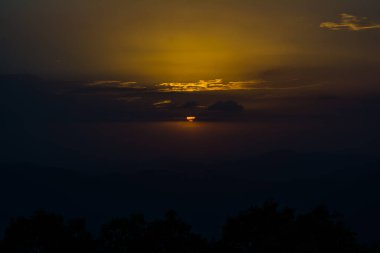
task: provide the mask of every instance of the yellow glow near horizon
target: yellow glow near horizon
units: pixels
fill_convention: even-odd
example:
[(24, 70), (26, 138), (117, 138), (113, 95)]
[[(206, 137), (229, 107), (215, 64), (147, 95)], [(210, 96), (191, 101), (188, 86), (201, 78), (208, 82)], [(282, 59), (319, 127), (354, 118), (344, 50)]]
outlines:
[[(116, 72), (132, 73), (138, 75), (144, 76), (148, 75), (161, 81), (166, 80), (195, 80), (203, 78), (209, 79), (220, 76), (235, 80), (243, 78), (248, 73), (258, 73), (276, 64), (284, 54), (299, 50), (284, 43), (278, 43), (275, 38), (279, 36), (279, 32), (269, 33), (262, 27), (252, 27), (251, 13), (249, 17), (238, 15), (235, 21), (217, 16), (210, 19), (207, 11), (202, 14), (200, 19), (185, 19), (177, 13), (172, 16), (163, 17), (155, 12), (153, 16), (160, 16), (160, 22), (152, 24), (149, 20), (144, 20), (145, 29), (130, 27), (135, 31), (131, 33), (117, 33), (112, 38), (112, 49), (121, 42), (129, 55), (111, 50), (107, 57), (110, 66), (117, 68)], [(255, 31), (255, 37), (245, 31), (244, 26), (248, 26)], [(188, 9), (181, 9), (178, 11), (188, 13)], [(265, 33), (265, 36), (259, 36), (260, 33)], [(253, 20), (261, 18), (256, 16)], [(265, 23), (266, 27), (270, 25)]]
[[(379, 28), (379, 22), (371, 11), (377, 8), (373, 1), (361, 1), (369, 3), (358, 3), (349, 8), (343, 2), (337, 5), (337, 10), (352, 9), (352, 13), (342, 13), (340, 19), (330, 22), (324, 6), (317, 1), (300, 1), (273, 0), (261, 1), (237, 0), (178, 0), (145, 0), (141, 1), (125, 0), (95, 1), (91, 0), (73, 1), (33, 1), (32, 5), (14, 4), (21, 1), (3, 0), (5, 7), (7, 2), (12, 3), (8, 8), (1, 8), (9, 11), (9, 22), (0, 22), (8, 32), (12, 31), (12, 36), (7, 36), (5, 46), (0, 47), (0, 54), (7, 64), (5, 72), (28, 72), (61, 79), (76, 79), (81, 80), (110, 78), (160, 83), (170, 80), (189, 82), (202, 79), (207, 80), (217, 77), (223, 77), (229, 80), (247, 80), (276, 69), (334, 67), (360, 64), (364, 67), (372, 63), (378, 64), (378, 48), (377, 37), (367, 33), (351, 38), (342, 33), (321, 32), (321, 29), (358, 31)], [(136, 87), (134, 83), (112, 83), (116, 87)], [(25, 47), (24, 42), (18, 38), (28, 38), (32, 47)], [(23, 52), (17, 55), (11, 54), (14, 50)], [(75, 36), (64, 36), (68, 31)], [(342, 41), (348, 44), (342, 47)], [(368, 14), (369, 18), (363, 18)], [(96, 82), (92, 85), (100, 85)]]

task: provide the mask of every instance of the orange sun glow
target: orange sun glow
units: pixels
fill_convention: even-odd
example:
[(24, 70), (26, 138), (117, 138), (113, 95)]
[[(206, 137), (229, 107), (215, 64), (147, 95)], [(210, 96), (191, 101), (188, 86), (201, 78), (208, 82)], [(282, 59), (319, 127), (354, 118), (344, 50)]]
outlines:
[(196, 118), (195, 116), (190, 116), (186, 117), (186, 120), (189, 122), (193, 122), (197, 119)]

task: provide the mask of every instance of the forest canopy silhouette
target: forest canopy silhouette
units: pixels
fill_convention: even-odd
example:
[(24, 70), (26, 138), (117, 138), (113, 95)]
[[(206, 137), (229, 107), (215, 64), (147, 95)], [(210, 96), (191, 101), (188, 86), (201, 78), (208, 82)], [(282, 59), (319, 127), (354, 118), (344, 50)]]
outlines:
[(38, 252), (42, 253), (61, 252), (97, 252), (102, 253), (145, 252), (169, 253), (182, 252), (188, 253), (217, 252), (225, 253), (230, 252), (242, 253), (247, 252), (328, 252), (380, 252), (379, 248), (360, 245), (357, 241), (355, 233), (343, 223), (339, 215), (333, 214), (325, 206), (320, 206), (308, 212), (301, 214), (290, 208), (279, 209), (277, 202), (269, 201), (260, 206), (255, 206), (227, 219), (217, 239), (209, 240), (193, 232), (190, 225), (180, 219), (175, 211), (168, 211), (162, 219), (147, 221), (143, 214), (134, 214), (124, 218), (115, 218), (102, 225), (100, 232), (96, 237), (86, 229), (85, 220), (77, 219), (67, 221), (60, 215), (38, 211), (28, 218), (22, 217), (10, 220), (0, 245), (1, 252), (10, 253)]

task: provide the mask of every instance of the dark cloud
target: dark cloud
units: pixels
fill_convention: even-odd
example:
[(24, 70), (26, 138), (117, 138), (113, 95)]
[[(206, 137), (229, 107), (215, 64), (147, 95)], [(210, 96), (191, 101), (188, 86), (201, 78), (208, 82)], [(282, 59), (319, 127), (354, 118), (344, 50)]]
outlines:
[(26, 124), (32, 121), (45, 121), (49, 119), (56, 119), (55, 114), (56, 110), (61, 112), (63, 114), (63, 109), (61, 106), (61, 101), (45, 87), (47, 82), (38, 77), (31, 75), (5, 75), (0, 77), (0, 90), (1, 88), (0, 96), (2, 105), (1, 108), (2, 118), (13, 119), (19, 122), (23, 122)]
[(150, 88), (146, 85), (131, 81), (106, 80), (101, 81), (87, 82), (78, 83), (66, 91), (67, 93), (78, 94), (80, 93), (85, 94), (91, 94), (112, 93), (117, 94), (128, 93), (132, 94), (133, 93), (146, 93), (154, 90)]
[(232, 101), (219, 101), (209, 106), (208, 109), (210, 111), (215, 111), (232, 112), (239, 112), (243, 110), (245, 108), (237, 103), (238, 102)]
[[(187, 115), (195, 115), (203, 119), (221, 120), (225, 118), (229, 120), (256, 120), (260, 118), (282, 118), (299, 116), (305, 118), (315, 115), (321, 116), (342, 110), (356, 112), (363, 111), (361, 115), (367, 115), (371, 112), (377, 111), (378, 104), (371, 102), (364, 93), (351, 93), (352, 99), (347, 99), (347, 93), (340, 93), (341, 88), (334, 88), (338, 84), (348, 90), (352, 80), (347, 72), (322, 71), (317, 69), (293, 69), (279, 68), (263, 72), (259, 75), (261, 80), (267, 80), (261, 83), (262, 88), (240, 91), (180, 92), (160, 92), (154, 85), (138, 84), (134, 82), (110, 81), (84, 82), (52, 82), (35, 77), (18, 75), (2, 77), (2, 113), (5, 119), (21, 119), (25, 122), (90, 122), (117, 122), (173, 120), (182, 119)], [(356, 68), (356, 73), (363, 72), (362, 76), (368, 76), (366, 82), (370, 81), (368, 73)], [(338, 74), (345, 79), (338, 82), (331, 78)], [(137, 84), (138, 88), (129, 86)], [(359, 94), (361, 103), (349, 101), (359, 101)], [(236, 113), (244, 110), (244, 113)], [(369, 105), (364, 108), (364, 104)]]
[(282, 90), (286, 89), (291, 90), (301, 89), (305, 89), (316, 86), (325, 85), (328, 80), (329, 82), (331, 75), (331, 70), (329, 70), (318, 68), (301, 68), (282, 67), (277, 68), (268, 69), (259, 73), (258, 76), (261, 80), (265, 80), (256, 89), (271, 90)]
[(186, 109), (191, 109), (198, 108), (201, 106), (197, 103), (199, 102), (193, 101), (189, 101), (180, 106), (181, 108)]

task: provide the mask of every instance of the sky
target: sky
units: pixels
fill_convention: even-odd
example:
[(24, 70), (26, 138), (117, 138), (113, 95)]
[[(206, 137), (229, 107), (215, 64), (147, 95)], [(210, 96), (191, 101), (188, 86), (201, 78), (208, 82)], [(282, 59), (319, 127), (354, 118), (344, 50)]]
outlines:
[[(184, 121), (187, 116), (195, 116), (198, 122), (260, 123), (272, 130), (279, 124), (286, 137), (264, 150), (265, 143), (271, 143), (271, 132), (264, 130), (261, 151), (291, 146), (292, 140), (303, 138), (291, 134), (293, 130), (304, 127), (303, 132), (310, 128), (323, 129), (314, 140), (298, 148), (318, 146), (323, 151), (325, 147), (318, 136), (332, 135), (340, 149), (346, 147), (345, 140), (366, 131), (366, 142), (355, 141), (351, 147), (373, 149), (372, 139), (377, 139), (377, 130), (365, 130), (369, 125), (377, 126), (376, 115), (380, 110), (380, 59), (380, 3), (375, 0), (320, 1), (280, 0), (257, 1), (239, 0), (179, 1), (161, 0), (124, 1), (114, 0), (55, 1), (39, 0), (34, 1), (4, 0), (0, 2), (0, 61), (2, 113), (6, 123), (2, 126), (5, 140), (15, 146), (14, 136), (21, 140), (48, 139), (47, 134), (71, 124), (105, 124), (139, 122)], [(139, 133), (141, 146), (150, 146), (148, 135)], [(204, 135), (218, 141), (220, 135), (213, 136), (211, 130)], [(244, 154), (249, 149), (260, 150), (248, 144), (249, 148), (240, 148)], [(150, 153), (156, 156), (160, 146), (155, 146)], [(93, 130), (76, 130), (78, 136)], [(237, 137), (248, 140), (257, 138), (255, 134), (251, 137)], [(341, 131), (341, 126), (347, 126), (347, 132)], [(233, 149), (226, 144), (226, 153)]]
[(1, 51), (0, 69), (3, 74), (16, 73), (27, 73), (49, 78), (68, 80), (117, 80), (132, 82), (145, 82), (152, 84), (171, 82), (195, 82), (202, 80), (224, 79), (230, 81), (248, 81), (260, 77), (261, 73), (269, 70), (283, 68), (332, 68), (338, 70), (342, 68), (366, 68), (379, 64), (379, 43), (380, 5), (377, 0), (317, 1), (290, 1), (280, 0), (258, 1), (239, 0), (235, 1), (223, 0), (198, 1), (180, 0), (105, 1), (99, 0), (69, 1), (57, 0), (53, 1), (39, 0), (33, 2), (18, 0), (5, 0), (0, 3)]
[(0, 66), (3, 112), (10, 119), (7, 128), (16, 129), (22, 124), (12, 123), (14, 119), (25, 124), (49, 125), (90, 122), (182, 121), (186, 116), (195, 116), (201, 121), (226, 121), (235, 122), (279, 121), (283, 123), (295, 118), (300, 121), (325, 118), (344, 121), (347, 116), (357, 117), (347, 120), (355, 125), (364, 118), (372, 120), (380, 107), (379, 71), (380, 65), (380, 3), (375, 0), (320, 1), (280, 0), (257, 1), (239, 0), (217, 0), (201, 1), (195, 0), (89, 1), (37, 0), (32, 2), (19, 0), (3, 0), (0, 4)]
[[(141, 118), (151, 118), (152, 108), (177, 109), (192, 102), (193, 109), (206, 108), (221, 100), (232, 100), (249, 110), (281, 104), (272, 101), (291, 101), (308, 98), (312, 100), (329, 97), (376, 96), (379, 92), (379, 78), (380, 4), (375, 0), (320, 1), (280, 0), (256, 1), (241, 0), (233, 1), (226, 0), (192, 1), (187, 0), (97, 1), (44, 1), (3, 0), (0, 4), (0, 75), (17, 74), (29, 75), (43, 80), (43, 85), (36, 88), (50, 94), (44, 99), (61, 101), (69, 112), (71, 107), (78, 111), (85, 107), (112, 107), (106, 114), (113, 115), (120, 108), (127, 108), (139, 115), (149, 115)], [(4, 95), (12, 101), (13, 95)], [(157, 116), (165, 119), (175, 116)], [(11, 88), (5, 87), (4, 94)]]

